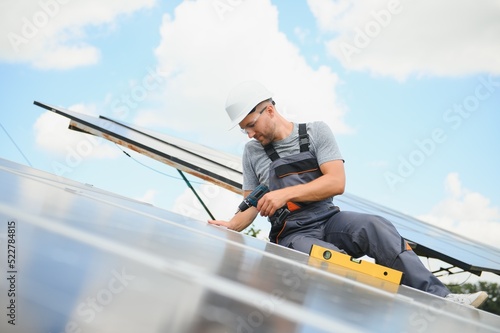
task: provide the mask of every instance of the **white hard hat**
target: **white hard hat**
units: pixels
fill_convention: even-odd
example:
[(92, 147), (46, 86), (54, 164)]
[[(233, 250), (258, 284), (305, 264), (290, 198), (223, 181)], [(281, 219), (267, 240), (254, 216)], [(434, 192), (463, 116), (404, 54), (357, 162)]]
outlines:
[(252, 109), (260, 103), (272, 97), (272, 93), (263, 86), (263, 85), (256, 81), (245, 81), (235, 86), (230, 92), (227, 98), (225, 108), (227, 113), (231, 120), (231, 129), (241, 122)]

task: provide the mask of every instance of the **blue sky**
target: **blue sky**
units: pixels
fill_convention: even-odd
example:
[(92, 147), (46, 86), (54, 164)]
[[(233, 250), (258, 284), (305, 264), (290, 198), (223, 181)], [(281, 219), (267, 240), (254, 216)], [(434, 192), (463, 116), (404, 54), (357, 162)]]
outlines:
[[(479, 2), (447, 0), (438, 2), (318, 0), (288, 2), (264, 0), (247, 1), (237, 0), (163, 1), (148, 0), (111, 1), (44, 0), (1, 4), (0, 78), (2, 85), (0, 92), (0, 157), (60, 175), (202, 219), (207, 219), (176, 171), (165, 165), (130, 152), (137, 162), (125, 156), (115, 145), (66, 130), (67, 122), (33, 105), (35, 100), (94, 115), (104, 115), (239, 155), (247, 139), (238, 131), (228, 131), (229, 121), (223, 109), (227, 92), (235, 83), (248, 79), (258, 79), (274, 92), (278, 110), (294, 121), (324, 120), (332, 127), (346, 161), (347, 191), (463, 235), (497, 247), (500, 234), (500, 194), (498, 178), (500, 167), (500, 59), (500, 8), (497, 1), (487, 0)], [(229, 218), (241, 198), (231, 193), (216, 190), (190, 176), (218, 219)], [(258, 227), (267, 228), (266, 221), (258, 221)]]

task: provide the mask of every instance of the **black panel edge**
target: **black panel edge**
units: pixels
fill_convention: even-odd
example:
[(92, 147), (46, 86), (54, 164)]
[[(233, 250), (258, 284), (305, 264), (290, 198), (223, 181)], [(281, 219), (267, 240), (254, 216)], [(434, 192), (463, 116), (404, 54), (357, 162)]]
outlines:
[(238, 189), (242, 189), (242, 184), (218, 175), (212, 172), (196, 166), (182, 160), (151, 148), (147, 146), (140, 143), (134, 141), (98, 126), (87, 122), (64, 112), (51, 106), (42, 103), (37, 101), (33, 101), (35, 105), (64, 116), (76, 122), (100, 131), (106, 134), (116, 138), (122, 141), (127, 142), (152, 153), (167, 159), (173, 162), (183, 166), (187, 168), (201, 173), (207, 176), (220, 181), (230, 186)]
[(412, 247), (414, 251), (417, 255), (432, 258), (438, 259), (469, 272), (479, 276), (483, 271), (494, 273), (500, 276), (500, 270), (484, 267), (473, 266), (464, 262), (434, 250), (419, 244), (413, 241), (407, 240), (412, 243)]
[(109, 121), (129, 129), (133, 131), (141, 134), (150, 138), (158, 141), (165, 144), (193, 155), (217, 165), (224, 168), (241, 174), (242, 172), (238, 170), (231, 168), (228, 167), (228, 166), (210, 159), (193, 152), (187, 149), (183, 148), (179, 146), (158, 138), (152, 135), (143, 132), (139, 130), (127, 125), (120, 122), (104, 116), (99, 116), (99, 118)]

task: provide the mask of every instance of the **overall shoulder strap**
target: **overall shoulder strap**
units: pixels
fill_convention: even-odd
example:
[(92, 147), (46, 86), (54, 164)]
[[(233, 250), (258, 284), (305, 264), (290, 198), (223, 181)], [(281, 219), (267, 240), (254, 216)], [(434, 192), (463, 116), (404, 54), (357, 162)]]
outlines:
[(271, 160), (272, 161), (274, 161), (280, 158), (279, 154), (277, 153), (272, 144), (272, 143), (267, 144), (269, 145), (264, 146), (264, 149), (266, 153)]
[(309, 151), (309, 147), (310, 143), (309, 137), (307, 133), (307, 128), (305, 123), (301, 123), (300, 125), (299, 123), (299, 138), (300, 152), (304, 152)]
[[(307, 133), (307, 128), (305, 123), (301, 123), (300, 125), (299, 123), (299, 138), (300, 152), (304, 152), (309, 151), (309, 147), (310, 143), (309, 137)], [(264, 149), (266, 153), (271, 160), (272, 161), (274, 161), (280, 158), (279, 154), (276, 151), (272, 143), (267, 144), (269, 145), (264, 146)]]

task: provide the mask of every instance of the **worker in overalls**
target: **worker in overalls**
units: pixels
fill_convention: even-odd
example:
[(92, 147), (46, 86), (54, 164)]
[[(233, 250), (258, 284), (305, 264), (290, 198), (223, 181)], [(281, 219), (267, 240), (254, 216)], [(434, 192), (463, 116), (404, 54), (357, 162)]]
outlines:
[(210, 220), (209, 223), (223, 226), (240, 232), (250, 225), (257, 215), (272, 217), (278, 209), (288, 204), (292, 213), (283, 221), (271, 218), (272, 224), (269, 236), (271, 242), (303, 252), (308, 254), (313, 243), (355, 257), (368, 256), (374, 258), (377, 263), (404, 272), (402, 284), (460, 303), (477, 307), (485, 301), (488, 295), (483, 292), (472, 294), (452, 294), (421, 262), (392, 224), (386, 219), (379, 216), (341, 210), (333, 204), (333, 197), (344, 193), (345, 183), (344, 161), (333, 134), (328, 126), (323, 122), (313, 122), (305, 124), (291, 123), (278, 112), (270, 92), (258, 82), (246, 81), (234, 87), (227, 98), (226, 110), (232, 122), (232, 127), (238, 126), (251, 140), (246, 144), (243, 156), (243, 189), (245, 197), (260, 184), (266, 184), (271, 190), (260, 199), (257, 206), (238, 213), (229, 221)]

